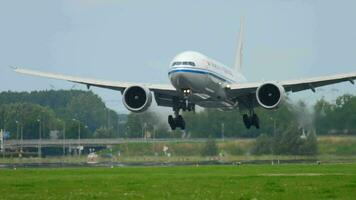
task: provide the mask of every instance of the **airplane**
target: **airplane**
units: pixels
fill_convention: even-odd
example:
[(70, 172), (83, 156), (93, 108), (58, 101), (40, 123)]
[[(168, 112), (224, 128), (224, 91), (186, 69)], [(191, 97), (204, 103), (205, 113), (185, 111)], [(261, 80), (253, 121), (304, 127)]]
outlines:
[(195, 111), (195, 105), (206, 108), (217, 108), (224, 111), (230, 111), (239, 110), (243, 115), (243, 123), (248, 130), (253, 126), (259, 130), (260, 124), (257, 114), (253, 111), (256, 107), (260, 107), (270, 110), (278, 109), (286, 100), (286, 92), (296, 92), (310, 89), (315, 93), (317, 87), (348, 81), (353, 84), (356, 77), (356, 72), (327, 76), (300, 79), (296, 80), (253, 82), (248, 82), (241, 72), (242, 60), (244, 27), (242, 19), (240, 25), (240, 29), (235, 58), (235, 63), (232, 69), (215, 60), (195, 51), (186, 51), (179, 54), (171, 61), (168, 74), (171, 84), (144, 84), (114, 81), (99, 80), (31, 70), (22, 68), (13, 67), (15, 72), (23, 74), (49, 78), (69, 81), (86, 85), (88, 89), (92, 86), (120, 91), (122, 95), (123, 104), (129, 111), (137, 113), (145, 111), (151, 106), (153, 95), (158, 106), (171, 107), (174, 114), (168, 116), (168, 123), (173, 131), (177, 128), (185, 130), (186, 124), (181, 114), (182, 111)]

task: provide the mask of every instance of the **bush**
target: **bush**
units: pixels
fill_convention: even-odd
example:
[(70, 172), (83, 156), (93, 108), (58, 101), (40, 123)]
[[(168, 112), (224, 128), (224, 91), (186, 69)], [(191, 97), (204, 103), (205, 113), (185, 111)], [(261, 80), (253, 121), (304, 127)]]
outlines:
[(204, 146), (203, 146), (201, 154), (204, 156), (214, 156), (218, 155), (218, 147), (215, 141), (211, 138), (209, 138)]
[(269, 137), (265, 134), (261, 134), (257, 139), (251, 151), (252, 154), (259, 155), (266, 154), (289, 155), (316, 155), (318, 147), (317, 146), (317, 140), (315, 134), (310, 133), (305, 139), (301, 138), (301, 131), (296, 126), (292, 125), (283, 132), (278, 133), (275, 137)]
[(183, 156), (199, 156), (201, 153), (203, 144), (197, 143), (177, 143), (173, 144), (169, 144), (170, 151), (174, 154), (172, 155)]
[(278, 134), (274, 139), (274, 147), (273, 147), (275, 154), (284, 155), (316, 155), (317, 153), (317, 140), (315, 135), (311, 133), (304, 139), (301, 138), (301, 130), (299, 129), (295, 126), (291, 126), (282, 134)]
[(121, 155), (130, 156), (153, 156), (154, 154), (154, 145), (156, 144), (150, 143), (122, 143), (124, 144), (117, 145), (114, 149), (114, 151), (120, 151), (121, 153)]
[(245, 149), (239, 146), (238, 144), (234, 143), (226, 143), (223, 147), (222, 145), (222, 149), (226, 152), (231, 155), (244, 155), (246, 153)]
[(311, 134), (308, 135), (305, 141), (304, 140), (301, 146), (300, 145), (300, 149), (299, 153), (302, 155), (316, 155), (318, 152), (317, 138), (316, 135), (311, 133)]
[(272, 150), (272, 142), (273, 142), (272, 138), (270, 138), (265, 134), (261, 134), (256, 140), (252, 148), (251, 153), (257, 155), (270, 154), (272, 153), (271, 148)]

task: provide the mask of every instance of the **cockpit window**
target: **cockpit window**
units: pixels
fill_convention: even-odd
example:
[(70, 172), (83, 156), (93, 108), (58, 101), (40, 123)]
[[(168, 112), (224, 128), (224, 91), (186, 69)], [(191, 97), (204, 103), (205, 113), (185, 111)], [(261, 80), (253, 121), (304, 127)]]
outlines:
[(173, 66), (177, 65), (181, 65), (181, 62), (175, 62), (171, 65)]
[(181, 65), (185, 65), (196, 66), (194, 62), (182, 61), (184, 62), (173, 62), (172, 66)]

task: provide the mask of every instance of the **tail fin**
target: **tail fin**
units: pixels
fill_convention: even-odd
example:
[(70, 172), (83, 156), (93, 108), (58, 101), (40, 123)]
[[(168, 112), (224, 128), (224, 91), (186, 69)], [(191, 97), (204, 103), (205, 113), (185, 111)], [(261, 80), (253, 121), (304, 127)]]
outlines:
[(235, 57), (235, 61), (234, 68), (236, 71), (241, 71), (242, 65), (243, 49), (244, 31), (244, 19), (245, 18), (241, 17), (240, 24), (240, 30), (239, 37), (238, 41), (237, 46)]

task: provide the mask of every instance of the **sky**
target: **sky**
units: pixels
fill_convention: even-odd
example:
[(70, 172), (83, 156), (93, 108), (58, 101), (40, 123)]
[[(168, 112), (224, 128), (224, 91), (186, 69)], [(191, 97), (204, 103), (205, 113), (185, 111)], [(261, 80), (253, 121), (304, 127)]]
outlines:
[[(188, 50), (198, 51), (229, 66), (233, 65), (241, 15), (245, 18), (245, 33), (243, 65), (243, 72), (247, 79), (253, 81), (282, 80), (350, 72), (356, 71), (356, 27), (354, 23), (356, 16), (356, 1), (300, 0), (252, 0), (248, 1), (230, 0), (152, 0), (148, 1), (136, 0), (58, 0), (54, 1), (42, 0), (25, 1), (21, 0), (0, 0), (0, 91), (26, 91), (52, 89), (69, 89), (73, 88), (86, 90), (85, 86), (62, 81), (19, 75), (12, 72), (9, 66), (16, 66), (92, 78), (145, 83), (169, 83), (167, 73), (170, 62), (176, 54)], [(344, 83), (322, 88), (314, 95), (310, 90), (290, 95), (292, 99), (300, 99), (311, 102), (324, 97), (332, 100), (336, 96), (346, 93), (356, 94), (356, 87), (348, 83)], [(109, 107), (119, 112), (127, 112), (121, 102), (121, 94), (113, 90), (90, 88), (104, 100)]]

